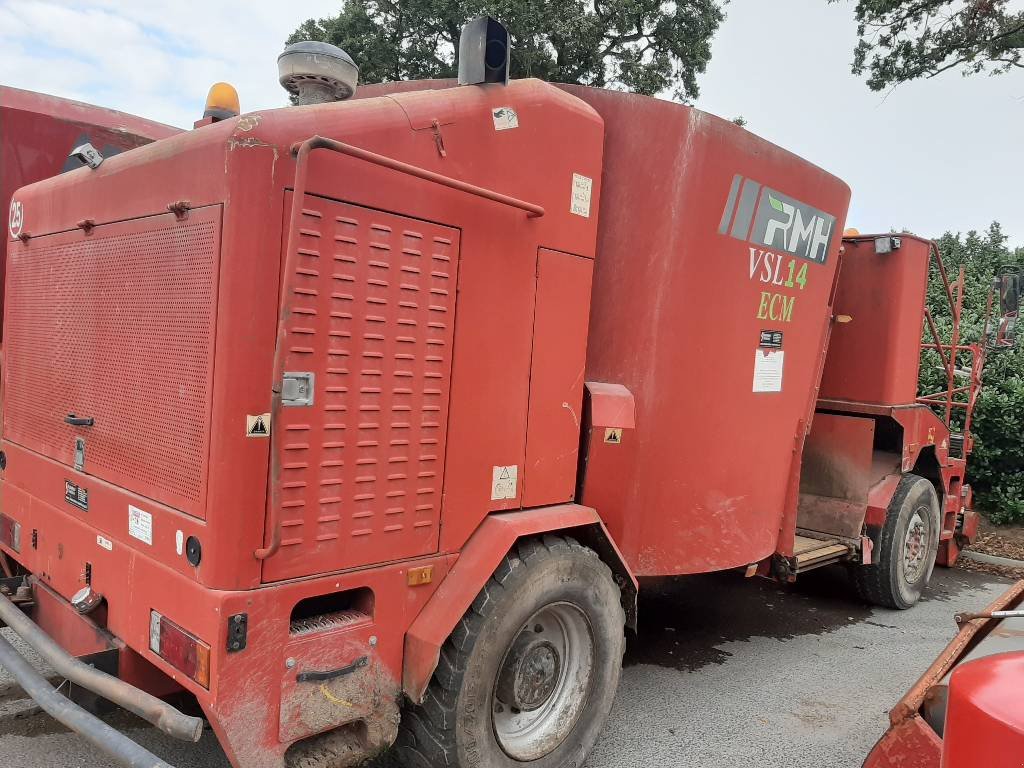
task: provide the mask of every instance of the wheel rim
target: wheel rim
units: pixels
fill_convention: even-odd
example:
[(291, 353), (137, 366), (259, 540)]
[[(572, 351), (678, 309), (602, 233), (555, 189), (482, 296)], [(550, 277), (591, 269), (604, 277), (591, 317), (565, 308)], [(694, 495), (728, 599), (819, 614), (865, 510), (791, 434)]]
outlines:
[(555, 603), (540, 609), (524, 625), (505, 653), (495, 684), (491, 702), (494, 731), (498, 744), (509, 757), (521, 761), (537, 760), (556, 749), (573, 730), (589, 695), (595, 656), (595, 645), (592, 627), (581, 609), (569, 603)]
[(919, 507), (913, 514), (909, 522), (904, 542), (904, 575), (907, 582), (912, 584), (919, 581), (925, 569), (927, 558), (929, 539), (928, 525), (926, 521), (927, 510)]

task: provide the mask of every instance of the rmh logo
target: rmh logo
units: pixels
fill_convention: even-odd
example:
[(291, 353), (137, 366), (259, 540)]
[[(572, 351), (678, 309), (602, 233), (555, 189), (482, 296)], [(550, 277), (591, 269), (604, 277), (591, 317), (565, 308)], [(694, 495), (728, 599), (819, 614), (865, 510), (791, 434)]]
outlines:
[(719, 228), (719, 233), (778, 250), (821, 264), (825, 263), (835, 227), (835, 217), (752, 180), (736, 175), (733, 180)]

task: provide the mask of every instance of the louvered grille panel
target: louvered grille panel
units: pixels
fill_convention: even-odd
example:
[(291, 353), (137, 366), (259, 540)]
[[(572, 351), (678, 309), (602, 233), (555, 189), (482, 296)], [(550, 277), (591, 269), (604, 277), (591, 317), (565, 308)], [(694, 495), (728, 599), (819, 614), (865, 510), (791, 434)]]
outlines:
[(281, 504), (282, 551), (268, 562), (265, 577), (269, 580), (387, 561), (436, 551), (441, 499), (454, 314), (458, 230), (309, 196), (302, 216), (297, 268), (286, 286), (291, 304), (284, 371), (315, 373), (314, 406), (281, 408), (273, 421), (274, 451), (280, 485), (269, 501)]
[[(171, 214), (98, 227), (88, 236), (79, 231), (31, 239), (27, 246), (11, 248), (7, 276), (9, 286), (5, 331), (4, 435), (7, 439), (69, 465), (73, 463), (75, 438), (85, 438), (85, 472), (200, 517), (204, 516), (209, 415), (220, 224), (219, 207), (193, 211), (181, 223)], [(63, 422), (68, 413), (96, 419), (93, 427), (74, 427)]]

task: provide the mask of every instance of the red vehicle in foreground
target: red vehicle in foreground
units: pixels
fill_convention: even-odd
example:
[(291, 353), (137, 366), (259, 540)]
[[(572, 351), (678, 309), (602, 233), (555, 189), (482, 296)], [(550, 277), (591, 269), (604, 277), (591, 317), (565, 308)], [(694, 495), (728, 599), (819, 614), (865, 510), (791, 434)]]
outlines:
[[(683, 106), (627, 94), (524, 80), (507, 83), (507, 38), (497, 23), (482, 17), (462, 34), (460, 84), (399, 84), (350, 100), (356, 64), (333, 46), (301, 42), (279, 59), (282, 81), (302, 105), (224, 119), (17, 191), (19, 218), (9, 243), (4, 335), (0, 548), (12, 564), (0, 617), (76, 686), (132, 710), (176, 738), (196, 739), (203, 724), (163, 700), (175, 690), (194, 695), (236, 768), (354, 765), (394, 743), (409, 766), (579, 766), (596, 740), (616, 694), (626, 626), (635, 626), (639, 577), (736, 569), (790, 580), (808, 569), (845, 562), (867, 599), (903, 609), (917, 601), (936, 561), (951, 563), (976, 526), (964, 473), (971, 437), (946, 426), (954, 407), (970, 410), (980, 382), (980, 350), (957, 339), (934, 342), (951, 383), (940, 397), (917, 399), (917, 358), (931, 244), (907, 235), (841, 239), (850, 191), (839, 179), (737, 126)], [(163, 766), (164, 762), (56, 693), (2, 640), (0, 661), (46, 710), (127, 765)], [(976, 353), (968, 387), (955, 385), (958, 355)], [(946, 282), (958, 319), (964, 281)]]
[(1021, 692), (1024, 682), (1024, 582), (1020, 581), (980, 614), (957, 614), (958, 634), (907, 694), (890, 712), (891, 727), (868, 756), (863, 768), (1017, 768), (1024, 754), (1024, 709), (1021, 705)]

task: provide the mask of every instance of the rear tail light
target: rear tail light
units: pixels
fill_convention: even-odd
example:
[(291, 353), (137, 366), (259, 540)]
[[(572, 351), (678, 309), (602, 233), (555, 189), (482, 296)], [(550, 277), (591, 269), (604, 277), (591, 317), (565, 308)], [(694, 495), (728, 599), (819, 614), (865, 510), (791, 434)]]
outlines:
[(151, 611), (150, 632), (150, 649), (174, 667), (205, 688), (209, 689), (210, 675), (210, 647), (156, 611)]

